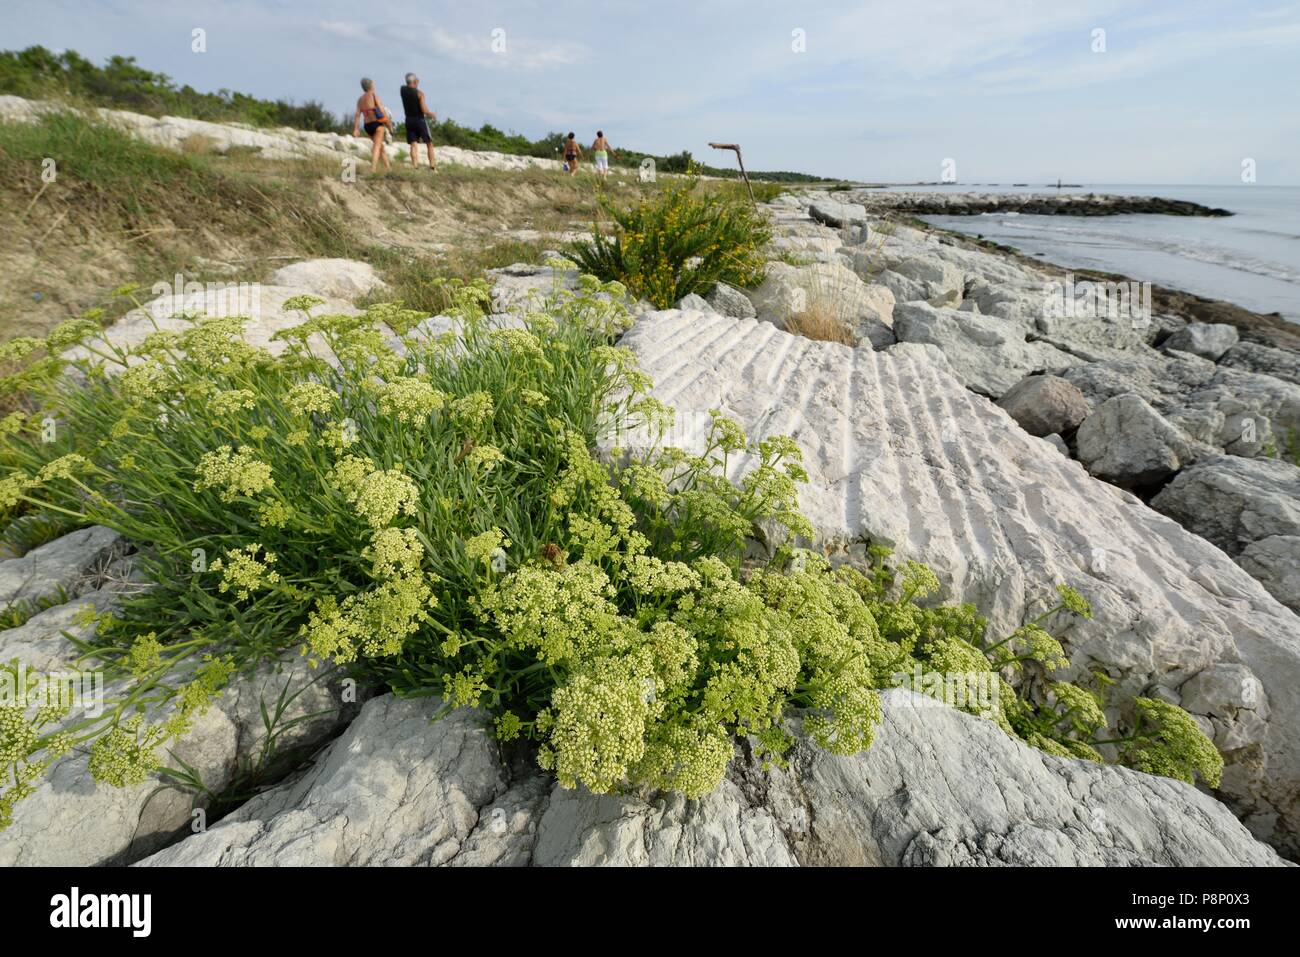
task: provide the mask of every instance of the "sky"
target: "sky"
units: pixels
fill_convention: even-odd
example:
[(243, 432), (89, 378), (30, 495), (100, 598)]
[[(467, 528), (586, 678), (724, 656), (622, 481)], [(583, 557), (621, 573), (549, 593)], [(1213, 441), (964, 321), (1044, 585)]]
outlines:
[[(40, 44), (55, 50), (73, 49), (98, 63), (111, 54), (134, 55), (141, 65), (203, 90), (227, 88), (268, 98), (314, 99), (350, 115), (362, 75), (375, 77), (382, 98), (395, 105), (404, 73), (415, 72), (439, 116), (528, 134), (574, 130), (587, 143), (602, 128), (613, 144), (661, 154), (688, 149), (697, 157), (724, 164), (733, 157), (710, 150), (709, 141), (741, 143), (749, 169), (788, 169), (871, 182), (937, 181), (949, 170), (966, 183), (1232, 184), (1241, 182), (1243, 162), (1251, 159), (1258, 184), (1300, 185), (1300, 0), (1135, 2), (1094, 0), (858, 0), (854, 2), (772, 2), (768, 0), (476, 0), (452, 4), (435, 0), (223, 0), (195, 3), (178, 0), (43, 0), (22, 17), (6, 17), (0, 29), (0, 50)], [(200, 29), (206, 50), (195, 52), (195, 31)]]

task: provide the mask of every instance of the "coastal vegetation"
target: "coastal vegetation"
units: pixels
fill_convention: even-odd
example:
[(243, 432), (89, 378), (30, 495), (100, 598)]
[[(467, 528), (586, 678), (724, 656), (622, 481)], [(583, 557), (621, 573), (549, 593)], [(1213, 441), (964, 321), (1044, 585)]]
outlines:
[[(113, 345), (93, 318), (63, 323), (45, 339), (19, 338), (4, 345), (0, 358), (23, 366), (2, 385), (20, 406), (0, 423), (0, 516), (49, 516), (116, 529), (137, 546), (136, 567), (148, 587), (125, 596), (116, 611), (83, 615), (98, 627), (84, 647), (84, 665), (108, 670), (120, 692), (97, 718), (15, 706), (0, 709), (0, 826), (54, 760), (74, 748), (89, 748), (91, 773), (100, 784), (132, 786), (166, 765), (166, 750), (238, 675), (295, 652), (372, 688), (485, 709), (501, 742), (522, 741), (562, 784), (606, 792), (646, 787), (703, 796), (721, 782), (740, 736), (777, 764), (794, 744), (788, 719), (798, 716), (813, 744), (846, 755), (869, 748), (880, 715), (878, 689), (900, 685), (940, 697), (1053, 754), (1099, 760), (1106, 756), (1145, 771), (1217, 785), (1223, 761), (1187, 713), (1160, 700), (1138, 699), (1135, 725), (1123, 735), (1107, 731), (1102, 673), (1078, 684), (1055, 680), (1067, 659), (1046, 627), (1090, 607), (1063, 583), (1038, 616), (1007, 636), (990, 636), (975, 606), (936, 603), (943, 586), (931, 570), (873, 547), (867, 566), (836, 568), (805, 547), (814, 531), (796, 507), (802, 453), (789, 437), (749, 441), (736, 423), (717, 413), (702, 448), (677, 449), (662, 442), (671, 417), (616, 336), (629, 324), (624, 286), (587, 276), (576, 292), (556, 291), (517, 327), (496, 327), (485, 316), (486, 282), (448, 282), (453, 325), (438, 332), (401, 304), (374, 304), (358, 315), (325, 315), (311, 295), (290, 302), (305, 321), (276, 335), (279, 355), (246, 344), (241, 317), (194, 318), (179, 332), (156, 332), (132, 350)], [(62, 422), (56, 442), (43, 441), (42, 421)]]

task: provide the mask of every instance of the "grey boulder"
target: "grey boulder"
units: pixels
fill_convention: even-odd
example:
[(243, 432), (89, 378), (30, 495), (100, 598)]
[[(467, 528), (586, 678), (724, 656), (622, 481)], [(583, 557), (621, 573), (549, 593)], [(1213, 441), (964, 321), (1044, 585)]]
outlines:
[(694, 293), (690, 293), (677, 302), (676, 308), (686, 310), (692, 310), (709, 312), (714, 311), (712, 305), (699, 295)]
[[(11, 825), (0, 834), (0, 865), (81, 866), (128, 863), (159, 848), (197, 820), (208, 799), (156, 773), (137, 786), (120, 788), (94, 783), (89, 772), (89, 750), (79, 748), (56, 760), (35, 785), (34, 793), (16, 803)], [(172, 755), (195, 770), (208, 793), (219, 794), (235, 783), (242, 769), (253, 768), (270, 775), (326, 738), (354, 710), (345, 699), (345, 687), (337, 672), (312, 671), (305, 660), (294, 656), (282, 663), (268, 663), (235, 678), (213, 705), (195, 718), (192, 730), (169, 748)], [(17, 660), (33, 672), (70, 674), (95, 667), (82, 661), (79, 643), (93, 639), (95, 623), (81, 616), (84, 611), (112, 612), (131, 583), (130, 568), (124, 567), (98, 589), (35, 614), (21, 626), (0, 631), (0, 661)], [(268, 732), (264, 716), (278, 714), (274, 754), (266, 750)], [(93, 714), (86, 702), (65, 720), (70, 723)], [(87, 533), (74, 531), (68, 538), (84, 550)], [(110, 700), (124, 688), (111, 681), (103, 691)], [(101, 534), (92, 537), (104, 545), (108, 538)], [(150, 723), (164, 715), (146, 714)], [(164, 764), (179, 767), (162, 754)], [(76, 562), (61, 567), (76, 571)]]
[(899, 342), (932, 343), (943, 351), (955, 373), (968, 388), (995, 399), (1005, 394), (1030, 372), (1041, 371), (1057, 372), (1075, 363), (1075, 358), (1045, 343), (1026, 341), (1024, 331), (1013, 323), (995, 317), (917, 302), (907, 302), (896, 305), (893, 312), (893, 328)]
[(353, 302), (364, 295), (386, 291), (385, 285), (370, 263), (337, 258), (300, 261), (280, 268), (269, 277), (270, 284), (309, 290), (320, 296)]
[(1204, 460), (1183, 471), (1151, 501), (1153, 507), (1234, 556), (1239, 555), (1247, 545), (1274, 536), (1300, 536), (1300, 468), (1285, 462), (1270, 459), (1221, 456)]
[(1080, 425), (1076, 437), (1077, 456), (1092, 475), (1121, 486), (1130, 488), (1146, 486), (1165, 480), (1178, 471), (1191, 456), (1191, 445), (1186, 435), (1166, 420), (1138, 395), (1124, 394), (1108, 399)]
[(1300, 353), (1245, 341), (1232, 345), (1219, 360), (1221, 365), (1272, 376), (1300, 386)]
[(1077, 428), (1091, 412), (1092, 405), (1075, 386), (1067, 380), (1055, 375), (1028, 376), (1014, 386), (997, 401), (1029, 434), (1042, 437), (1055, 433), (1067, 433)]
[(44, 600), (49, 600), (63, 593), (75, 598), (96, 570), (108, 564), (125, 546), (120, 534), (101, 526), (95, 526), (73, 532), (33, 549), (21, 557), (0, 560), (0, 609), (17, 604), (33, 605)]
[(960, 268), (952, 263), (932, 257), (919, 257), (904, 260), (890, 266), (891, 270), (895, 273), (920, 284), (924, 290), (926, 299), (952, 299), (954, 305), (961, 302), (964, 283), (964, 273)]
[(835, 228), (866, 225), (868, 221), (868, 215), (865, 207), (859, 204), (842, 202), (827, 198), (814, 200), (808, 207), (811, 217), (816, 221)]
[(705, 298), (712, 310), (734, 318), (753, 318), (756, 314), (753, 304), (743, 292), (725, 283), (716, 283), (712, 289)]
[(1193, 322), (1173, 332), (1163, 343), (1163, 347), (1168, 350), (1192, 353), (1206, 359), (1217, 362), (1224, 353), (1238, 342), (1239, 336), (1238, 330), (1234, 326), (1224, 323), (1216, 323), (1212, 324)]

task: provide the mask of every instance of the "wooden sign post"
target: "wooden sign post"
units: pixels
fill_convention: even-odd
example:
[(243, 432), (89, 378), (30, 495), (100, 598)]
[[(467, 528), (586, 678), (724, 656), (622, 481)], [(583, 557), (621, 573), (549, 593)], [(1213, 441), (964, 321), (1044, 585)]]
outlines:
[(723, 150), (730, 150), (736, 153), (739, 166), (752, 203), (756, 209), (757, 204), (749, 181), (744, 166), (740, 146), (736, 144), (711, 143), (707, 144), (712, 148)]

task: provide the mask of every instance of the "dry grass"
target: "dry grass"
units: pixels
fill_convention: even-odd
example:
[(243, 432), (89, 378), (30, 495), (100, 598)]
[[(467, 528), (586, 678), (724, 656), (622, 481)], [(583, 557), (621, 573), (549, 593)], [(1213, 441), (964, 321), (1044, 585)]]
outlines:
[(836, 309), (823, 298), (810, 296), (805, 310), (794, 314), (787, 319), (785, 325), (786, 331), (812, 340), (834, 342), (852, 346), (856, 344), (855, 337), (850, 327), (837, 313)]
[(197, 133), (186, 137), (182, 142), (181, 146), (184, 153), (192, 155), (210, 155), (216, 152), (216, 141), (211, 137), (201, 133)]
[[(596, 181), (539, 170), (508, 172), (450, 166), (413, 171), (400, 162), (393, 173), (373, 176), (364, 170), (352, 185), (341, 181), (339, 162), (325, 158), (295, 162), (270, 159), (233, 150), (219, 156), (208, 137), (195, 135), (174, 153), (72, 114), (35, 124), (0, 124), (0, 230), (9, 240), (0, 251), (0, 342), (19, 335), (42, 335), (59, 322), (102, 307), (106, 323), (117, 319), (128, 302), (109, 293), (128, 280), (148, 288), (181, 272), (190, 280), (262, 281), (275, 268), (295, 258), (338, 257), (371, 261), (414, 307), (430, 305), (427, 279), (438, 274), (465, 276), (512, 261), (535, 259), (543, 249), (560, 247), (559, 233), (580, 227), (600, 215)], [(40, 164), (46, 155), (58, 159), (56, 181), (43, 183)], [(630, 182), (612, 181), (604, 186), (616, 195), (637, 190)], [(541, 234), (534, 241), (511, 233), (527, 229)]]
[[(599, 183), (594, 176), (569, 177), (549, 170), (499, 171), (440, 164), (436, 172), (411, 169), (403, 157), (390, 173), (371, 174), (362, 162), (355, 183), (344, 182), (337, 159), (273, 160), (236, 147), (218, 155), (209, 136), (194, 135), (172, 152), (71, 113), (32, 124), (0, 124), (0, 232), (13, 239), (0, 250), (0, 342), (18, 335), (43, 335), (57, 323), (101, 307), (105, 323), (117, 319), (130, 303), (110, 292), (128, 280), (147, 289), (182, 272), (188, 280), (264, 281), (272, 270), (296, 258), (336, 257), (369, 261), (410, 307), (436, 309), (442, 301), (434, 276), (470, 278), (486, 269), (521, 261), (536, 261), (545, 249), (562, 249), (565, 238), (603, 219), (601, 193), (625, 204), (664, 187), (639, 184), (629, 173)], [(46, 184), (40, 176), (42, 158), (57, 158), (57, 181)], [(707, 184), (707, 189), (735, 190), (736, 183)]]

